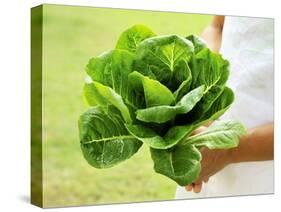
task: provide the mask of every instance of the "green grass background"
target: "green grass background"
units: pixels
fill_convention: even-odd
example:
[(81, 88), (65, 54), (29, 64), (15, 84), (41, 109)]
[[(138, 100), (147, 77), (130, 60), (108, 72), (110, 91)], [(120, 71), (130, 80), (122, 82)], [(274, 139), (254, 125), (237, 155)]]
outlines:
[(99, 170), (92, 167), (85, 161), (80, 150), (77, 123), (79, 116), (86, 108), (82, 99), (82, 88), (85, 75), (84, 68), (90, 58), (99, 54), (104, 51), (114, 48), (116, 40), (122, 31), (135, 24), (144, 24), (150, 27), (156, 34), (178, 34), (184, 36), (192, 33), (197, 34), (210, 22), (211, 16), (190, 14), (128, 10), (49, 5), (44, 5), (43, 10), (44, 17), (43, 40), (43, 160), (43, 202), (45, 207), (67, 206), (127, 202), (132, 202), (174, 199), (176, 183), (161, 175), (157, 174), (153, 171), (153, 165), (147, 148), (143, 146), (141, 150), (129, 160), (109, 169)]

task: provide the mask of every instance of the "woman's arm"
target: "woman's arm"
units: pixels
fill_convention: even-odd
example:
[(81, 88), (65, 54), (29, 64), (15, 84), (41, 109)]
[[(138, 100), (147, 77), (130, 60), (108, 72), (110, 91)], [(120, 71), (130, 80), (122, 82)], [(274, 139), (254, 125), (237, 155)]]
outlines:
[[(225, 149), (212, 150), (205, 148), (201, 151), (202, 156), (201, 167), (201, 171), (200, 175), (197, 180), (193, 184), (186, 186), (186, 191), (193, 191), (197, 193), (201, 191), (202, 185), (202, 181), (207, 182), (209, 178), (215, 174), (220, 171), (225, 167), (230, 164), (237, 163), (255, 161), (260, 161), (273, 160), (274, 156), (274, 126), (272, 122), (267, 124), (263, 125), (253, 128), (248, 131), (247, 135), (240, 139), (241, 140), (237, 148), (223, 150)], [(204, 130), (202, 127), (200, 130)]]
[(219, 52), (221, 45), (222, 34), (224, 22), (225, 17), (223, 16), (214, 16), (214, 17), (210, 25), (207, 26), (203, 31), (201, 35), (201, 36), (207, 43), (208, 47), (212, 50), (216, 52)]
[(258, 161), (273, 160), (274, 154), (274, 127), (273, 123), (269, 123), (249, 130), (247, 136), (241, 139), (239, 146), (236, 148), (230, 149), (231, 153), (231, 161), (232, 163), (236, 163), (254, 161)]

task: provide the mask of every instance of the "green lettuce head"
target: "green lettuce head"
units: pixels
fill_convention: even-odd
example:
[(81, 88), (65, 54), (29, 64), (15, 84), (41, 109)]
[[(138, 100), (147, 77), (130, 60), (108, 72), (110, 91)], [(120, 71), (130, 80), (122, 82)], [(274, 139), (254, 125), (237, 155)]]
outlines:
[(199, 148), (203, 146), (212, 149), (223, 149), (235, 147), (239, 144), (239, 137), (245, 133), (245, 128), (240, 123), (233, 121), (218, 122), (200, 134), (191, 135), (194, 130), (207, 122), (217, 120), (230, 106), (234, 100), (234, 92), (225, 85), (229, 75), (229, 62), (219, 54), (212, 52), (200, 38), (194, 35), (183, 37), (175, 35), (156, 36), (148, 27), (141, 25), (135, 25), (121, 34), (114, 50), (104, 52), (99, 56), (91, 58), (85, 70), (92, 80), (84, 85), (84, 97), (90, 109), (80, 116), (79, 124), (81, 149), (85, 158), (89, 164), (97, 168), (104, 168), (111, 167), (129, 158), (137, 152), (143, 143), (150, 147), (155, 171), (172, 179), (180, 185), (186, 185), (191, 183), (198, 177), (201, 168), (200, 164), (201, 156)]

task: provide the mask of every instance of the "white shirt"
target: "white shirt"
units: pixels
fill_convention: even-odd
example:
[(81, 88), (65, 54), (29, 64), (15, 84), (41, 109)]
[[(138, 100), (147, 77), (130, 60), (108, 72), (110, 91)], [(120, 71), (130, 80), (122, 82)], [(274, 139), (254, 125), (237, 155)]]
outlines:
[[(273, 94), (274, 84), (273, 50), (274, 40), (274, 26), (273, 19), (240, 17), (226, 17), (223, 30), (221, 54), (230, 61), (231, 67), (230, 77), (227, 83), (235, 92), (235, 100), (231, 107), (220, 119), (231, 119), (240, 121), (248, 128), (264, 124), (268, 122), (272, 122), (274, 118), (273, 110), (274, 92)], [(274, 188), (273, 161), (267, 161), (263, 162), (251, 162), (235, 164), (231, 164), (210, 178), (208, 183), (203, 185), (202, 191), (197, 194), (185, 191), (184, 187), (178, 187), (176, 193), (176, 199), (227, 196), (274, 193)]]

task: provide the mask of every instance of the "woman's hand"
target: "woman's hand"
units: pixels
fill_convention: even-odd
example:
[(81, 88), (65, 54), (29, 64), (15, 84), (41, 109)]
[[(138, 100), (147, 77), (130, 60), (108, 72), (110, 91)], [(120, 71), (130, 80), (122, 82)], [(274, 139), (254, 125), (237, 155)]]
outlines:
[[(200, 149), (202, 157), (201, 164), (201, 171), (199, 176), (195, 182), (185, 187), (187, 191), (192, 191), (192, 189), (195, 193), (199, 193), (201, 191), (203, 184), (203, 182), (207, 183), (210, 177), (216, 173), (221, 170), (231, 162), (231, 151), (229, 150), (220, 150), (222, 149), (216, 150), (211, 150), (207, 148), (204, 147)], [(201, 127), (196, 130), (195, 130), (194, 134), (197, 134), (205, 130), (208, 127)]]
[[(211, 150), (207, 148), (203, 148), (200, 150), (202, 155), (201, 166), (201, 171), (199, 176), (195, 182), (185, 187), (188, 192), (193, 190), (196, 194), (200, 192), (202, 188), (203, 182), (208, 182), (209, 178), (221, 170), (228, 165), (232, 163), (237, 163), (253, 161), (264, 161), (273, 159), (274, 149), (274, 128), (273, 123), (268, 123), (248, 130), (248, 134), (240, 139), (240, 142), (238, 147), (230, 149), (226, 149)], [(196, 130), (194, 134), (200, 133), (207, 128), (205, 127), (201, 127)]]
[(210, 177), (218, 172), (231, 163), (231, 152), (229, 149), (225, 150), (211, 150), (207, 148), (203, 148), (199, 151), (201, 151), (202, 158), (201, 165), (201, 171), (199, 176), (195, 182), (185, 187), (187, 191), (192, 191), (192, 190), (196, 193), (198, 193), (202, 190), (203, 182), (207, 183)]
[[(192, 191), (192, 190), (196, 193), (198, 193), (202, 190), (203, 182), (207, 183), (210, 177), (215, 174), (226, 166), (231, 163), (231, 153), (229, 149), (216, 149), (212, 150), (204, 147), (200, 149), (200, 151), (202, 156), (201, 165), (201, 171), (199, 176), (195, 182), (191, 184), (186, 186), (185, 189), (188, 191)], [(194, 131), (194, 134), (197, 134), (205, 130), (208, 127), (201, 127)]]

